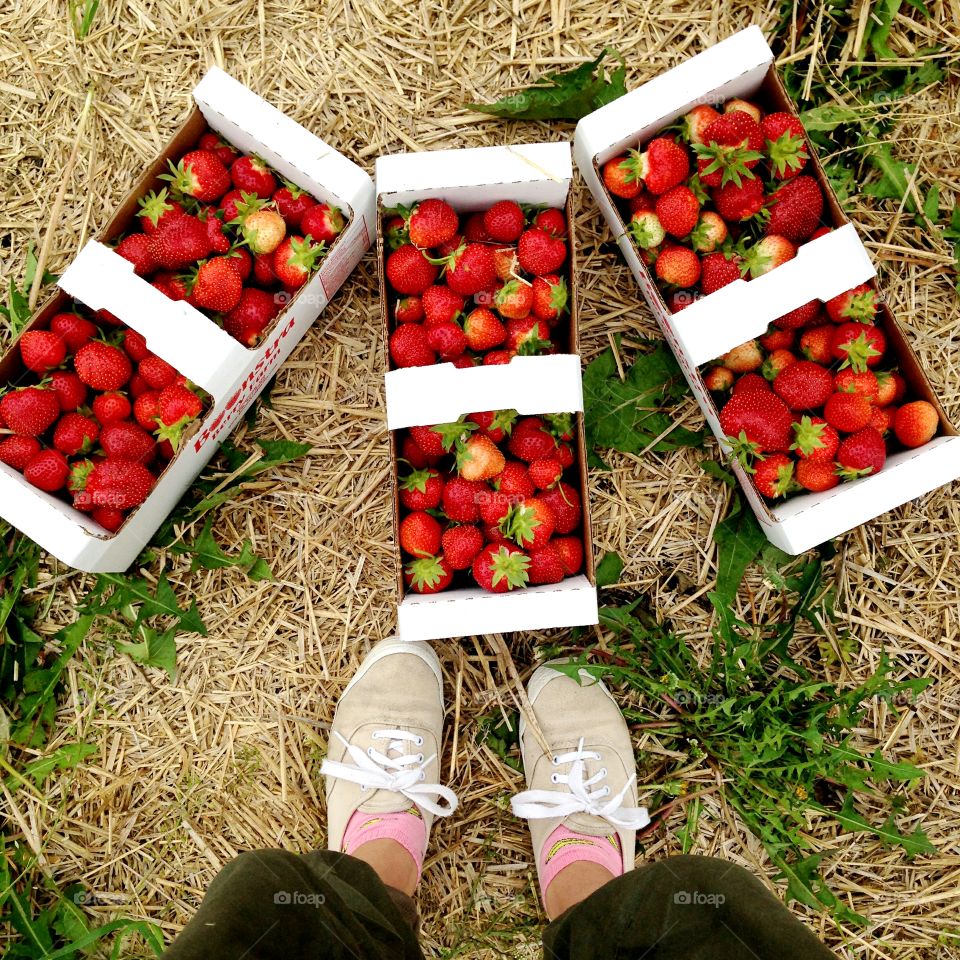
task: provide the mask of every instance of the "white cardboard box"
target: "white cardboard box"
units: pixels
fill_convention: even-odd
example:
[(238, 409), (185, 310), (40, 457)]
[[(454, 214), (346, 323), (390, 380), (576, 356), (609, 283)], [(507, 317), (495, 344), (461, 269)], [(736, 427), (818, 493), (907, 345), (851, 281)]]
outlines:
[[(699, 103), (716, 104), (733, 97), (750, 98), (759, 94), (796, 113), (778, 77), (772, 53), (759, 28), (751, 25), (582, 119), (575, 129), (574, 157), (714, 433), (723, 444), (717, 410), (697, 366), (765, 332), (771, 321), (814, 298), (825, 300), (875, 276), (875, 270), (854, 228), (843, 213), (814, 154), (805, 171), (817, 177), (825, 195), (825, 217), (832, 219), (834, 231), (802, 246), (795, 259), (753, 281), (739, 280), (671, 315), (628, 233), (621, 214), (602, 182), (602, 164), (623, 151), (643, 144)], [(960, 476), (960, 437), (946, 419), (910, 347), (885, 304), (879, 318), (913, 394), (934, 403), (941, 416), (941, 437), (923, 448), (891, 456), (881, 473), (822, 493), (797, 496), (776, 507), (767, 504), (738, 464), (733, 468), (769, 540), (787, 552), (797, 554)]]
[[(524, 415), (583, 411), (582, 381), (578, 343), (576, 292), (574, 285), (575, 244), (570, 196), (572, 165), (569, 143), (540, 143), (380, 156), (376, 163), (378, 224), (387, 209), (432, 197), (446, 199), (461, 215), (483, 209), (502, 198), (566, 209), (569, 230), (567, 277), (570, 286), (568, 352), (550, 356), (515, 357), (509, 364), (458, 369), (449, 363), (407, 369), (389, 369), (385, 376), (388, 428), (393, 431), (410, 426), (452, 421), (469, 412), (493, 409), (515, 409)], [(594, 582), (582, 413), (578, 418), (576, 444), (582, 498), (585, 574), (553, 584), (495, 594), (473, 586), (427, 595), (406, 592), (402, 574), (404, 560), (397, 551), (398, 633), (405, 640), (429, 640), (495, 632), (594, 624), (598, 622), (597, 597)], [(391, 327), (387, 304), (382, 230), (378, 230), (378, 259), (386, 362), (390, 365), (388, 340)], [(395, 529), (399, 529), (399, 510), (396, 494), (398, 475), (396, 439), (392, 432)]]
[[(247, 349), (188, 303), (171, 301), (133, 273), (132, 265), (98, 240), (87, 243), (59, 280), (61, 292), (39, 310), (27, 328), (41, 327), (68, 302), (67, 294), (93, 310), (106, 309), (146, 338), (148, 347), (213, 396), (211, 407), (162, 474), (146, 502), (134, 511), (116, 534), (109, 534), (85, 514), (28, 484), (21, 474), (0, 463), (0, 515), (60, 559), (74, 567), (91, 572), (119, 572), (128, 567), (370, 246), (375, 228), (373, 183), (362, 169), (219, 69), (213, 68), (193, 91), (196, 109), (131, 192), (101, 234), (100, 241), (114, 241), (129, 225), (137, 209), (136, 199), (158, 185), (168, 157), (184, 152), (208, 126), (242, 150), (257, 153), (286, 178), (319, 198), (340, 206), (348, 223), (318, 270), (290, 302), (257, 348)], [(1, 363), (4, 381), (19, 364), (16, 342)]]

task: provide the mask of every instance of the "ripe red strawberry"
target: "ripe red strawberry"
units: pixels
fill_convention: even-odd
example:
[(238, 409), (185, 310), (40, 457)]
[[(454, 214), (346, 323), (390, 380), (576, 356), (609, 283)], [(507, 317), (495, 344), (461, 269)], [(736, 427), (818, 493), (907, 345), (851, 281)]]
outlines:
[[(345, 220), (339, 208), (330, 206), (325, 203), (318, 203), (305, 212), (301, 220), (300, 229), (303, 234), (310, 237), (316, 242), (331, 245), (343, 230), (345, 226)], [(398, 243), (397, 247), (408, 241), (408, 235), (404, 229), (402, 235), (403, 239)]]
[(648, 211), (654, 211), (655, 207), (656, 198), (653, 194), (643, 191), (636, 196), (628, 200), (627, 206), (631, 214)]
[(504, 243), (512, 243), (516, 242), (524, 230), (526, 222), (523, 211), (515, 201), (509, 200), (495, 202), (483, 215), (484, 228), (492, 240)]
[(62, 338), (70, 352), (75, 352), (85, 343), (97, 334), (97, 327), (88, 320), (75, 313), (63, 312), (55, 315), (50, 322), (50, 331), (58, 335)]
[(550, 338), (550, 331), (547, 323), (532, 316), (519, 320), (510, 320), (507, 325), (507, 337), (506, 348), (515, 355), (530, 356), (551, 352), (553, 344)]
[(713, 392), (724, 392), (731, 389), (734, 383), (735, 377), (734, 373), (728, 368), (721, 366), (715, 366), (705, 373), (703, 379), (707, 389)]
[(692, 108), (683, 118), (683, 136), (692, 145), (707, 143), (704, 136), (707, 129), (712, 122), (720, 117), (720, 113), (710, 106), (703, 103)]
[(401, 460), (407, 463), (417, 471), (434, 465), (440, 461), (442, 455), (428, 455), (410, 435), (404, 437), (401, 446)]
[(161, 358), (151, 354), (138, 364), (138, 372), (150, 388), (161, 390), (175, 381), (178, 372), (169, 363)]
[(464, 308), (465, 298), (444, 285), (431, 285), (424, 290), (421, 296), (425, 325), (429, 327), (437, 324), (452, 322)]
[(501, 490), (485, 490), (481, 497), (479, 504), (479, 518), (486, 530), (491, 531), (495, 528), (498, 532), (497, 536), (491, 537), (488, 532), (487, 539), (499, 542), (506, 539), (499, 527), (509, 513), (516, 498), (509, 495)]
[(57, 423), (53, 436), (53, 445), (63, 454), (70, 457), (87, 452), (92, 448), (100, 433), (100, 429), (96, 421), (80, 413), (72, 412), (63, 415)]
[(515, 424), (508, 445), (509, 452), (515, 457), (528, 463), (553, 456), (556, 452), (557, 444), (556, 440), (545, 428), (542, 420), (536, 417), (525, 417)]
[(386, 276), (393, 289), (402, 294), (421, 294), (434, 283), (439, 272), (437, 266), (429, 262), (423, 252), (411, 244), (405, 244), (391, 253), (386, 262)]
[(769, 499), (776, 499), (785, 496), (792, 488), (794, 469), (794, 463), (787, 455), (780, 453), (773, 453), (757, 463), (753, 476), (754, 484), (762, 495)]
[(697, 226), (700, 210), (700, 203), (689, 187), (678, 185), (663, 193), (657, 198), (655, 212), (665, 231), (676, 238), (686, 237)]
[(521, 550), (508, 543), (486, 545), (476, 556), (472, 565), (473, 576), (478, 585), (491, 592), (500, 593), (527, 586), (529, 578), (528, 571), (530, 561), (528, 555)]
[(24, 467), (23, 472), (25, 479), (34, 486), (47, 492), (54, 492), (64, 488), (69, 474), (69, 466), (63, 454), (56, 450), (46, 448), (35, 454)]
[(873, 406), (871, 413), (870, 426), (878, 430), (882, 436), (886, 436), (893, 427), (895, 418), (896, 408), (891, 406), (883, 407), (879, 407)]
[(480, 518), (480, 504), (491, 494), (485, 483), (475, 481), (471, 481), (459, 476), (455, 476), (450, 478), (444, 487), (442, 497), (443, 510), (448, 519), (455, 522), (468, 523), (475, 523)]
[(885, 463), (886, 455), (886, 446), (881, 434), (874, 427), (866, 426), (846, 437), (840, 444), (836, 456), (840, 476), (844, 479), (851, 479), (879, 472)]
[(554, 236), (538, 228), (534, 227), (524, 231), (518, 242), (518, 259), (522, 270), (537, 276), (555, 273), (565, 262), (567, 255), (567, 244), (562, 238)]
[(279, 281), (289, 289), (297, 289), (305, 283), (326, 251), (323, 244), (314, 243), (311, 239), (297, 236), (287, 236), (276, 249), (273, 256), (273, 269)]
[(801, 353), (809, 360), (825, 365), (832, 363), (833, 359), (831, 342), (834, 328), (829, 324), (805, 329), (800, 336), (799, 344)]
[(418, 558), (408, 563), (404, 569), (404, 582), (415, 592), (421, 594), (434, 594), (447, 588), (452, 581), (454, 572), (444, 557), (436, 556)]
[(640, 177), (647, 190), (656, 195), (661, 194), (685, 180), (689, 172), (689, 157), (686, 149), (670, 137), (659, 137), (649, 142), (645, 151), (638, 156), (634, 154)]
[(188, 300), (195, 307), (218, 313), (226, 313), (235, 308), (241, 299), (242, 284), (236, 269), (226, 257), (215, 257), (200, 263)]
[(800, 460), (824, 461), (833, 462), (840, 441), (837, 431), (821, 417), (812, 417), (804, 414), (798, 422), (793, 423), (794, 441), (790, 448)]
[(407, 226), (411, 243), (417, 247), (423, 249), (436, 247), (452, 238), (458, 232), (459, 220), (457, 213), (447, 202), (441, 199), (431, 198), (422, 201), (415, 206), (407, 221)]
[(74, 358), (75, 369), (81, 380), (90, 387), (99, 391), (119, 390), (128, 382), (132, 374), (132, 367), (129, 359), (122, 349), (101, 341), (90, 341), (79, 349)]
[(160, 390), (149, 390), (136, 398), (133, 410), (135, 420), (143, 429), (152, 433), (159, 429), (159, 402)]
[(562, 476), (563, 468), (559, 460), (553, 457), (532, 461), (529, 466), (529, 476), (535, 487), (542, 490), (548, 489), (558, 482)]
[(548, 208), (538, 212), (533, 219), (533, 225), (553, 236), (565, 238), (568, 231), (566, 218), (562, 210), (554, 208)]
[(94, 506), (125, 510), (138, 506), (147, 498), (155, 482), (154, 476), (142, 463), (109, 458), (96, 464), (87, 479), (86, 488), (90, 501)]
[(150, 353), (144, 336), (138, 332), (132, 329), (128, 329), (123, 332), (122, 339), (122, 346), (127, 355), (134, 363), (138, 363), (147, 357)]
[(275, 319), (281, 308), (275, 296), (263, 290), (247, 287), (242, 290), (238, 304), (223, 318), (224, 329), (237, 340), (247, 346), (254, 346), (259, 342), (264, 332)]
[[(528, 497), (532, 497), (535, 493), (535, 488), (529, 474), (528, 466), (524, 463), (517, 461), (508, 461), (496, 483), (498, 491), (506, 497), (510, 503), (517, 502)], [(494, 521), (485, 514), (483, 514), (484, 521), (489, 523)]]
[(437, 555), (440, 551), (442, 529), (439, 522), (431, 515), (423, 511), (414, 511), (407, 515), (400, 524), (399, 533), (399, 541), (402, 550), (410, 555), (420, 557)]
[[(284, 181), (282, 186), (275, 191), (272, 196), (272, 201), (288, 228), (292, 230), (299, 230), (304, 215), (308, 210), (317, 205), (317, 201), (308, 193), (294, 184)], [(323, 238), (313, 237), (318, 241)]]
[(22, 334), (19, 341), (19, 346), (22, 360), (26, 368), (34, 372), (41, 374), (47, 373), (60, 365), (66, 358), (67, 346), (63, 339), (56, 333), (49, 330), (29, 330)]
[(450, 362), (459, 359), (466, 349), (467, 344), (465, 336), (461, 328), (456, 323), (451, 322), (447, 323), (437, 324), (425, 329), (426, 340), (431, 350), (435, 351), (441, 362)]
[(398, 299), (394, 305), (394, 317), (397, 323), (405, 323), (409, 322), (418, 323), (424, 321), (424, 313), (422, 301), (419, 296), (406, 296)]
[(115, 391), (104, 393), (95, 397), (92, 404), (92, 411), (97, 420), (101, 425), (127, 419), (131, 413), (131, 405), (125, 394)]
[(138, 371), (131, 378), (128, 387), (129, 392), (131, 397), (135, 400), (143, 394), (151, 389), (151, 387)]
[(737, 110), (720, 116), (702, 131), (704, 143), (696, 147), (698, 173), (704, 185), (715, 187), (731, 183), (740, 184), (743, 180), (754, 176), (750, 171), (761, 161), (764, 142), (762, 130), (756, 120), (745, 112)]
[(765, 378), (771, 381), (775, 380), (783, 370), (796, 363), (797, 359), (791, 351), (784, 348), (773, 350), (766, 358), (761, 367), (761, 372)]
[(482, 365), (499, 365), (508, 364), (512, 359), (514, 355), (512, 351), (505, 349), (500, 350), (490, 350), (483, 358)]
[(127, 516), (123, 511), (105, 507), (100, 507), (93, 510), (90, 517), (97, 523), (109, 532), (114, 533), (121, 527)]
[(688, 247), (677, 246), (662, 250), (655, 262), (655, 270), (657, 275), (663, 282), (679, 287), (691, 287), (699, 280), (701, 272), (700, 258)]
[(839, 371), (834, 378), (834, 384), (836, 392), (858, 393), (864, 396), (871, 404), (875, 403), (879, 387), (876, 375), (870, 370), (857, 371), (850, 367)]
[(168, 222), (162, 222), (153, 234), (149, 235), (149, 251), (155, 263), (160, 267), (171, 270), (178, 270), (208, 255), (210, 251), (210, 243), (206, 225), (192, 215), (185, 214)]
[(540, 493), (538, 498), (549, 506), (553, 513), (556, 533), (564, 535), (572, 533), (580, 524), (581, 516), (581, 507), (579, 494), (576, 489), (564, 481), (560, 481), (556, 486)]
[(157, 401), (159, 429), (157, 433), (159, 441), (169, 440), (174, 451), (179, 449), (184, 429), (201, 415), (203, 404), (198, 395), (181, 383), (174, 382), (163, 389), (159, 394)]
[(153, 437), (137, 424), (127, 421), (106, 424), (100, 432), (100, 444), (109, 458), (147, 463), (152, 459), (155, 453), (156, 443)]
[(158, 290), (171, 300), (180, 301), (187, 299), (188, 291), (186, 284), (182, 278), (168, 271), (161, 271), (156, 273), (151, 281), (151, 286)]
[(759, 213), (764, 203), (763, 183), (759, 178), (743, 179), (742, 184), (728, 183), (711, 190), (711, 197), (717, 213), (727, 222), (742, 222), (750, 219)]
[(502, 410), (500, 411), (487, 411), (471, 413), (467, 418), (471, 423), (475, 423), (480, 427), (480, 432), (496, 444), (501, 443), (510, 433), (517, 417), (516, 410)]
[(809, 156), (806, 145), (804, 128), (798, 117), (785, 112), (774, 112), (763, 118), (760, 124), (766, 143), (766, 149), (770, 162), (771, 171), (778, 179), (787, 179), (799, 173), (806, 164)]
[(116, 247), (116, 253), (133, 264), (135, 274), (139, 276), (145, 276), (152, 272), (156, 266), (151, 250), (151, 243), (149, 237), (143, 233), (132, 233), (123, 238)]
[(221, 199), (219, 208), (223, 214), (224, 222), (229, 223), (237, 219), (243, 207), (258, 198), (253, 194), (234, 189), (230, 189)]
[(783, 330), (796, 330), (812, 324), (820, 314), (821, 304), (820, 300), (812, 300), (777, 318), (773, 321), (774, 325)]
[(528, 281), (524, 280), (513, 279), (502, 285), (497, 291), (494, 297), (495, 308), (504, 319), (523, 319), (529, 315), (532, 309), (534, 296), (532, 284)]
[(491, 247), (478, 243), (464, 243), (445, 259), (446, 269), (446, 282), (452, 291), (465, 296), (472, 296), (493, 287), (497, 279), (493, 253)]
[[(602, 175), (605, 186), (613, 195), (626, 199), (635, 197), (643, 190), (643, 182), (639, 175), (640, 171), (639, 154), (633, 151), (629, 154), (622, 154), (611, 159), (603, 167)], [(683, 174), (676, 182), (680, 182), (687, 174)]]
[(869, 423), (871, 415), (871, 406), (867, 400), (859, 394), (844, 393), (833, 393), (824, 406), (823, 415), (827, 422), (840, 432), (847, 433), (853, 433), (863, 428)]
[(822, 492), (837, 486), (839, 482), (835, 465), (832, 461), (823, 461), (807, 459), (796, 462), (795, 477), (799, 484), (807, 490), (813, 492)]
[(540, 549), (551, 539), (556, 526), (556, 519), (552, 507), (540, 497), (530, 497), (512, 507), (508, 516), (501, 526), (506, 536), (514, 540), (523, 549)]
[(470, 568), (474, 559), (484, 546), (484, 537), (480, 530), (474, 525), (462, 525), (451, 527), (444, 531), (441, 539), (443, 555), (452, 570), (464, 570)]
[(729, 234), (727, 224), (716, 212), (708, 210), (700, 212), (697, 222), (690, 235), (690, 241), (694, 250), (699, 253), (710, 253), (715, 251), (726, 241)]
[(216, 133), (209, 132), (202, 135), (198, 142), (198, 148), (204, 150), (209, 150), (215, 153), (219, 157), (226, 167), (229, 167), (238, 156), (238, 152), (230, 145), (221, 139)]
[(220, 158), (212, 151), (202, 149), (187, 152), (176, 165), (170, 162), (170, 173), (162, 175), (162, 179), (169, 181), (177, 193), (188, 195), (202, 202), (210, 202), (220, 199), (230, 188), (230, 174)]
[(253, 272), (256, 283), (262, 287), (271, 287), (277, 283), (278, 279), (274, 269), (273, 260), (273, 255), (256, 255), (253, 259)]
[(799, 175), (788, 181), (771, 195), (768, 204), (770, 216), (765, 229), (768, 234), (783, 236), (796, 243), (807, 240), (819, 225), (823, 209), (823, 194), (816, 180), (806, 175)]
[(435, 468), (414, 469), (399, 482), (399, 498), (402, 505), (409, 510), (416, 511), (425, 511), (435, 509), (440, 506), (444, 483), (441, 474)]
[(401, 368), (430, 365), (436, 363), (437, 356), (430, 344), (425, 330), (420, 324), (404, 324), (395, 329), (389, 339), (389, 351), (395, 365)]
[(748, 372), (738, 378), (731, 393), (736, 394), (753, 392), (772, 393), (772, 389), (769, 383), (764, 377), (757, 373), (753, 372)]
[(899, 442), (909, 448), (914, 448), (924, 445), (936, 434), (939, 424), (939, 417), (935, 408), (927, 401), (917, 400), (905, 404), (897, 409), (894, 418), (894, 432)]
[(857, 372), (876, 366), (882, 361), (887, 345), (886, 337), (880, 328), (868, 323), (848, 322), (835, 327), (831, 339), (831, 348), (834, 359), (843, 360), (842, 367), (850, 367)]
[(36, 437), (13, 434), (0, 439), (0, 461), (22, 472), (29, 461), (41, 451), (41, 446)]
[(465, 222), (462, 234), (463, 240), (474, 243), (490, 243), (492, 239), (487, 232), (483, 220), (483, 213), (478, 211), (468, 216)]
[(828, 315), (832, 321), (839, 324), (849, 321), (871, 322), (875, 317), (878, 309), (879, 299), (876, 291), (869, 283), (862, 283), (848, 290), (827, 301), (825, 307)]
[(877, 378), (877, 394), (874, 402), (876, 406), (883, 407), (902, 400), (906, 392), (906, 383), (901, 375), (895, 371), (878, 371), (874, 374)]
[(420, 448), (427, 456), (439, 458), (450, 451), (458, 436), (455, 425), (437, 424), (412, 426), (409, 430), (411, 436)]
[(249, 278), (253, 268), (253, 257), (247, 250), (241, 247), (233, 247), (227, 252), (226, 257), (237, 271), (242, 283), (246, 283)]
[(566, 282), (563, 278), (555, 274), (549, 274), (534, 278), (532, 289), (533, 296), (532, 311), (535, 316), (551, 325), (559, 320), (560, 316), (566, 311), (568, 300), (568, 290)]
[(479, 307), (469, 313), (464, 322), (463, 330), (469, 348), (479, 352), (483, 352), (499, 346), (506, 340), (507, 334), (506, 328), (492, 311), (485, 307)]
[(561, 554), (555, 542), (551, 541), (538, 548), (532, 548), (529, 553), (530, 561), (528, 570), (530, 584), (548, 584), (557, 583), (563, 580), (566, 574)]
[(277, 189), (276, 179), (270, 171), (268, 167), (260, 158), (252, 156), (239, 156), (229, 168), (229, 176), (235, 188), (243, 192), (254, 194), (263, 199), (269, 199)]
[(578, 537), (570, 536), (554, 537), (553, 543), (557, 548), (566, 576), (572, 576), (578, 574), (583, 564), (583, 543)]
[(785, 403), (773, 393), (756, 390), (733, 392), (720, 412), (720, 423), (724, 433), (733, 446), (736, 454), (786, 452), (793, 441), (793, 415)]
[(793, 410), (807, 410), (821, 407), (834, 391), (834, 381), (830, 372), (818, 364), (808, 360), (801, 360), (790, 364), (779, 372), (773, 380), (773, 391)]
[(138, 200), (139, 212), (138, 216), (141, 230), (148, 235), (154, 233), (158, 228), (183, 215), (185, 211), (180, 203), (170, 198), (166, 186), (158, 192), (151, 191), (142, 198)]
[(758, 338), (760, 344), (763, 349), (771, 353), (778, 350), (792, 350), (795, 340), (795, 332), (792, 330), (787, 330), (774, 327), (766, 333)]
[(740, 278), (740, 257), (730, 257), (722, 252), (708, 253), (701, 262), (701, 291), (705, 296)]
[(456, 457), (457, 470), (464, 479), (475, 481), (492, 479), (501, 473), (505, 464), (505, 457), (499, 449), (488, 437), (481, 433), (474, 433), (458, 446)]

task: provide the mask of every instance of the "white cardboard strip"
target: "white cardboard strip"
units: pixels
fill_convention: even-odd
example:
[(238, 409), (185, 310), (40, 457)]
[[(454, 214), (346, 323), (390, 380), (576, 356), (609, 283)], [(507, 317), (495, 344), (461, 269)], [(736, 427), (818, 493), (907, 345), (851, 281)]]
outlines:
[(474, 635), (594, 624), (598, 622), (597, 592), (584, 575), (579, 575), (553, 585), (535, 586), (497, 594), (477, 588), (466, 588), (430, 595), (408, 594), (398, 608), (398, 634), (403, 641), (432, 640)]

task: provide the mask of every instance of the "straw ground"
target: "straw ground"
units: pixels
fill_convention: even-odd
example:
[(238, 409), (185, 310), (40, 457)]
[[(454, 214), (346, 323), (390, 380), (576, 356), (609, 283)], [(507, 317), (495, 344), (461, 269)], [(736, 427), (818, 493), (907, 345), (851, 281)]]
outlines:
[[(190, 916), (219, 868), (243, 849), (276, 845), (304, 851), (325, 843), (320, 764), (335, 701), (370, 643), (393, 632), (395, 622), (380, 340), (372, 255), (368, 255), (280, 373), (271, 405), (240, 438), (284, 437), (314, 444), (309, 457), (263, 478), (218, 514), (216, 533), (226, 546), (248, 537), (273, 568), (276, 580), (254, 584), (232, 571), (174, 576), (181, 597), (196, 596), (211, 635), (182, 642), (176, 682), (116, 654), (102, 636), (92, 636), (70, 669), (54, 743), (85, 740), (100, 748), (76, 773), (2, 799), (3, 809), (48, 875), (62, 885), (80, 881), (104, 901), (93, 910), (102, 920), (120, 914), (152, 919), (172, 938)], [(44, 236), (87, 89), (95, 95), (49, 252), (55, 271), (92, 235), (188, 109), (188, 91), (209, 64), (217, 63), (369, 169), (379, 153), (568, 137), (568, 125), (500, 123), (460, 109), (463, 101), (495, 98), (547, 70), (573, 65), (609, 44), (626, 54), (631, 87), (753, 21), (772, 31), (779, 9), (731, 0), (661, 4), (559, 0), (291, 3), (284, 1), (102, 3), (85, 41), (72, 35), (63, 2), (25, 0), (1, 14), (0, 275), (18, 280), (27, 246)], [(878, 703), (862, 733), (864, 742), (923, 765), (928, 777), (908, 793), (908, 826), (922, 825), (940, 852), (911, 860), (873, 840), (816, 829), (809, 839), (827, 855), (829, 880), (849, 905), (871, 918), (870, 930), (839, 929), (826, 917), (800, 910), (806, 922), (846, 957), (923, 960), (960, 955), (960, 862), (958, 608), (960, 510), (953, 484), (844, 536), (828, 574), (835, 582), (843, 620), (822, 643), (846, 655), (815, 662), (830, 678), (852, 682), (870, 675), (885, 648), (902, 675), (937, 679), (914, 707), (897, 715)], [(461, 816), (436, 828), (421, 898), (427, 951), (441, 956), (537, 956), (540, 922), (527, 834), (506, 806), (521, 777), (477, 738), (479, 717), (515, 711), (517, 678), (527, 677), (538, 641), (564, 642), (562, 633), (439, 643), (451, 706), (443, 770), (462, 798)], [(707, 594), (716, 573), (710, 533), (724, 513), (729, 493), (699, 467), (702, 451), (610, 457), (611, 471), (591, 477), (597, 551), (616, 550), (627, 560), (622, 583), (701, 647), (712, 628)], [(919, 229), (897, 204), (854, 195), (849, 203), (881, 271), (881, 282), (955, 422), (960, 418), (956, 308), (949, 247), (935, 231)], [(892, 137), (897, 156), (916, 164), (915, 186), (923, 192), (939, 180), (947, 207), (960, 189), (956, 0), (934, 0), (930, 20), (899, 14), (890, 40), (905, 64), (919, 64), (933, 42), (953, 50), (946, 82), (898, 104)], [(657, 330), (588, 195), (579, 188), (583, 343), (586, 361), (623, 335), (623, 350)], [(694, 849), (746, 865), (783, 893), (762, 850), (715, 793), (707, 795)], [(49, 560), (35, 592), (45, 609), (44, 630), (68, 621), (90, 580)], [(796, 9), (783, 56), (819, 75), (818, 38), (827, 6)], [(757, 619), (776, 614), (778, 593), (756, 573), (738, 598), (743, 612)], [(645, 860), (677, 852), (680, 814), (642, 848)], [(666, 750), (649, 729), (635, 739), (652, 768)], [(846, 56), (851, 62), (871, 5), (858, 5)], [(693, 763), (685, 776), (696, 786), (714, 786), (716, 773)], [(675, 411), (679, 423), (700, 426), (697, 408), (689, 401)], [(817, 639), (802, 633), (795, 644), (800, 658), (817, 649)]]

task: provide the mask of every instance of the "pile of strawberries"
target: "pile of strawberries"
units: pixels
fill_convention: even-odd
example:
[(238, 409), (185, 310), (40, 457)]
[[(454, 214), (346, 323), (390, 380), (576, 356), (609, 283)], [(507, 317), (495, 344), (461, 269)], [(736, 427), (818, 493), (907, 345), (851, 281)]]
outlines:
[(884, 331), (875, 323), (879, 307), (877, 290), (870, 284), (861, 284), (824, 303), (816, 299), (775, 320), (765, 335), (730, 350), (704, 373), (704, 381), (718, 402), (721, 426), (735, 455), (751, 474), (758, 491), (772, 501), (801, 491), (827, 491), (842, 481), (877, 473), (893, 450), (923, 446), (936, 434), (939, 421), (936, 409), (926, 400), (907, 400), (907, 383), (893, 365)]
[(629, 232), (641, 252), (641, 258), (653, 270), (668, 307), (674, 312), (742, 277), (748, 280), (762, 275), (795, 257), (799, 246), (830, 231), (821, 224), (825, 198), (815, 177), (803, 172), (810, 158), (805, 133), (798, 116), (782, 111), (764, 113), (758, 105), (738, 98), (727, 101), (720, 111), (706, 104), (695, 106), (680, 122), (676, 130), (651, 140), (643, 151), (632, 150), (605, 163), (602, 174), (607, 189), (619, 200)]
[(58, 494), (112, 533), (119, 529), (127, 515), (147, 498), (158, 476), (180, 446), (184, 432), (203, 412), (206, 398), (171, 365), (148, 350), (143, 336), (101, 311), (94, 321), (75, 304), (73, 311), (54, 314), (47, 329), (29, 329), (19, 340), (19, 351), (28, 375), (0, 396), (0, 461), (23, 473), (28, 482), (47, 493)]
[(399, 494), (402, 516), (399, 531), (400, 548), (405, 556), (404, 580), (413, 591), (426, 594), (445, 590), (459, 580), (468, 585), (467, 573), (484, 590), (500, 593), (532, 585), (556, 583), (581, 571), (584, 558), (583, 535), (577, 535), (582, 520), (580, 482), (570, 471), (574, 464), (574, 418), (571, 413), (520, 418), (515, 410), (472, 413), (453, 423), (413, 427), (399, 437), (401, 461), (411, 469), (400, 479)]
[(232, 336), (247, 347), (256, 345), (289, 299), (308, 279), (346, 225), (340, 209), (320, 202), (296, 186), (279, 178), (260, 157), (244, 155), (209, 131), (163, 175), (168, 185), (139, 199), (139, 231), (126, 234), (119, 242), (115, 251), (133, 264), (136, 272), (172, 300), (185, 300), (219, 323)]
[(512, 200), (502, 200), (460, 222), (457, 212), (442, 199), (424, 199), (411, 209), (399, 208), (388, 212), (383, 230), (389, 252), (384, 269), (392, 294), (389, 307), (393, 328), (389, 342), (390, 357), (396, 367), (425, 366), (449, 361), (458, 367), (507, 363), (515, 356), (558, 352), (557, 329), (567, 315), (568, 289), (564, 268), (568, 261), (567, 224), (564, 213), (557, 209), (525, 208)]

